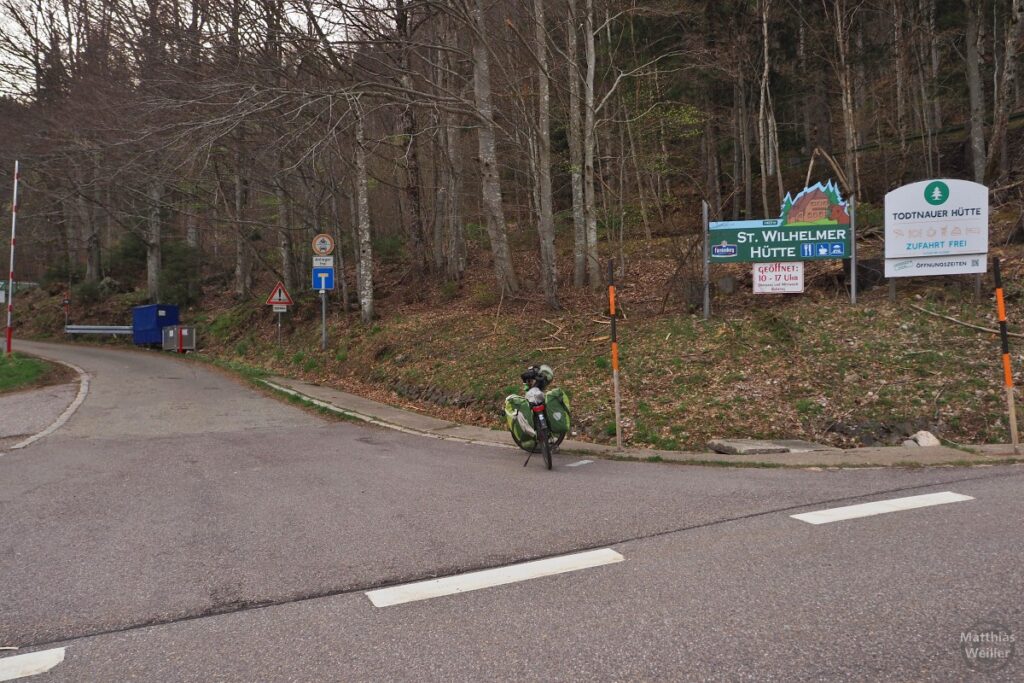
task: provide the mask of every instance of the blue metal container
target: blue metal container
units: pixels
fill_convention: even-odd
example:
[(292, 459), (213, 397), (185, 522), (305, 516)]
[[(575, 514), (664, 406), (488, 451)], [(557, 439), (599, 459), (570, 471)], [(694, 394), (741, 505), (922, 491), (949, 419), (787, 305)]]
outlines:
[(160, 345), (162, 341), (162, 331), (164, 327), (179, 325), (179, 309), (177, 305), (156, 304), (152, 305), (138, 306), (133, 308), (133, 343), (137, 345)]

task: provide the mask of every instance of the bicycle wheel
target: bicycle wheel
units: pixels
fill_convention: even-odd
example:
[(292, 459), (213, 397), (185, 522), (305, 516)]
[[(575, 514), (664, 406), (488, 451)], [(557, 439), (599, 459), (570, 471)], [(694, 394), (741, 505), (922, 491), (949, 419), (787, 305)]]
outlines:
[(538, 434), (538, 440), (547, 470), (552, 470), (552, 461), (551, 448), (548, 439), (548, 435), (545, 431), (545, 433)]
[(514, 432), (510, 432), (511, 436), (518, 447), (525, 451), (530, 452), (537, 452), (538, 449), (536, 444), (536, 442), (532, 448), (528, 448), (523, 445), (521, 441), (517, 438)]
[[(565, 439), (567, 432), (561, 432), (553, 436), (549, 435), (549, 442), (552, 452), (557, 452), (563, 440)], [(566, 412), (568, 415), (568, 410)]]

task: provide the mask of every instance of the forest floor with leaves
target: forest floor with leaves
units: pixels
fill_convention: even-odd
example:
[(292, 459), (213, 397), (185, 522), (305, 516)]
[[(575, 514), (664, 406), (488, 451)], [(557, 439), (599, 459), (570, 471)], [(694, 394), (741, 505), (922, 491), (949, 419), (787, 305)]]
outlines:
[[(851, 305), (842, 285), (841, 264), (807, 264), (807, 291), (802, 295), (752, 295), (749, 266), (716, 269), (715, 279), (731, 274), (737, 284), (734, 294), (716, 292), (710, 321), (686, 308), (672, 281), (677, 265), (667, 240), (655, 251), (637, 244), (619, 290), (623, 436), (627, 445), (702, 451), (710, 439), (719, 437), (798, 438), (844, 447), (897, 443), (922, 428), (955, 445), (1008, 441), (998, 335), (940, 318), (936, 313), (989, 330), (997, 329), (990, 276), (977, 302), (971, 276), (902, 281), (894, 304), (884, 283), (860, 294), (858, 305)], [(605, 292), (563, 290), (563, 311), (548, 311), (526, 294), (505, 300), (494, 295), (483, 263), (459, 287), (402, 285), (400, 269), (382, 279), (379, 320), (365, 327), (356, 312), (343, 313), (337, 296), (331, 303), (328, 350), (320, 351), (320, 302), (313, 292), (302, 293), (284, 323), (283, 345), (278, 346), (275, 317), (259, 296), (238, 304), (230, 295), (207, 296), (202, 307), (184, 313), (185, 320), (197, 326), (203, 354), (250, 371), (287, 375), (360, 394), (386, 403), (464, 423), (501, 428), (503, 397), (521, 389), (517, 375), (530, 364), (544, 362), (554, 367), (556, 384), (570, 392), (575, 431), (579, 439), (607, 443), (615, 436)], [(37, 291), (21, 298), (19, 335), (59, 337), (63, 320), (59, 296)], [(1024, 320), (1024, 249), (1012, 244), (991, 251), (1003, 257), (1011, 331)], [(139, 292), (117, 296), (74, 313), (74, 322), (127, 323)], [(1016, 336), (1010, 342), (1020, 382), (1024, 346)], [(529, 282), (528, 261), (519, 270)]]

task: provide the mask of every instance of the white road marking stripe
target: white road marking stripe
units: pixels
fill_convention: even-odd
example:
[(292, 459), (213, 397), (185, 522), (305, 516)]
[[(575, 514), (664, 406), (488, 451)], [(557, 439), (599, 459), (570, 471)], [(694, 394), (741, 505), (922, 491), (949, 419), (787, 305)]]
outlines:
[(596, 550), (473, 572), (370, 591), (365, 594), (376, 607), (384, 607), (487, 588), (624, 561), (623, 556), (609, 548)]
[(576, 467), (592, 463), (594, 461), (587, 459), (573, 463), (565, 465), (568, 467)]
[(888, 513), (950, 503), (973, 500), (973, 497), (949, 491), (866, 503), (792, 515), (790, 517), (815, 525)]
[(8, 681), (47, 672), (64, 660), (65, 648), (57, 648), (8, 657), (0, 658), (0, 681)]

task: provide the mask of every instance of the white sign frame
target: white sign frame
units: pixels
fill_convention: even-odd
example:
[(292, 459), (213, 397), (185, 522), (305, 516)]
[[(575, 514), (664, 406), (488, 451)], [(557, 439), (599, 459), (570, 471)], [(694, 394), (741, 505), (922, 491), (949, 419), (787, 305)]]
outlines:
[(909, 184), (887, 193), (884, 206), (885, 228), (885, 259), (896, 259), (987, 254), (989, 246), (989, 191), (986, 186), (968, 181), (952, 179), (934, 179)]
[(316, 268), (325, 267), (334, 267), (334, 256), (312, 256), (312, 267)]
[(983, 274), (987, 272), (987, 266), (988, 258), (986, 254), (968, 254), (962, 255), (923, 257), (885, 260), (885, 278), (922, 277), (950, 275), (975, 274)]
[(805, 292), (804, 264), (803, 260), (793, 262), (759, 262), (753, 263), (753, 290), (755, 294), (796, 294)]

